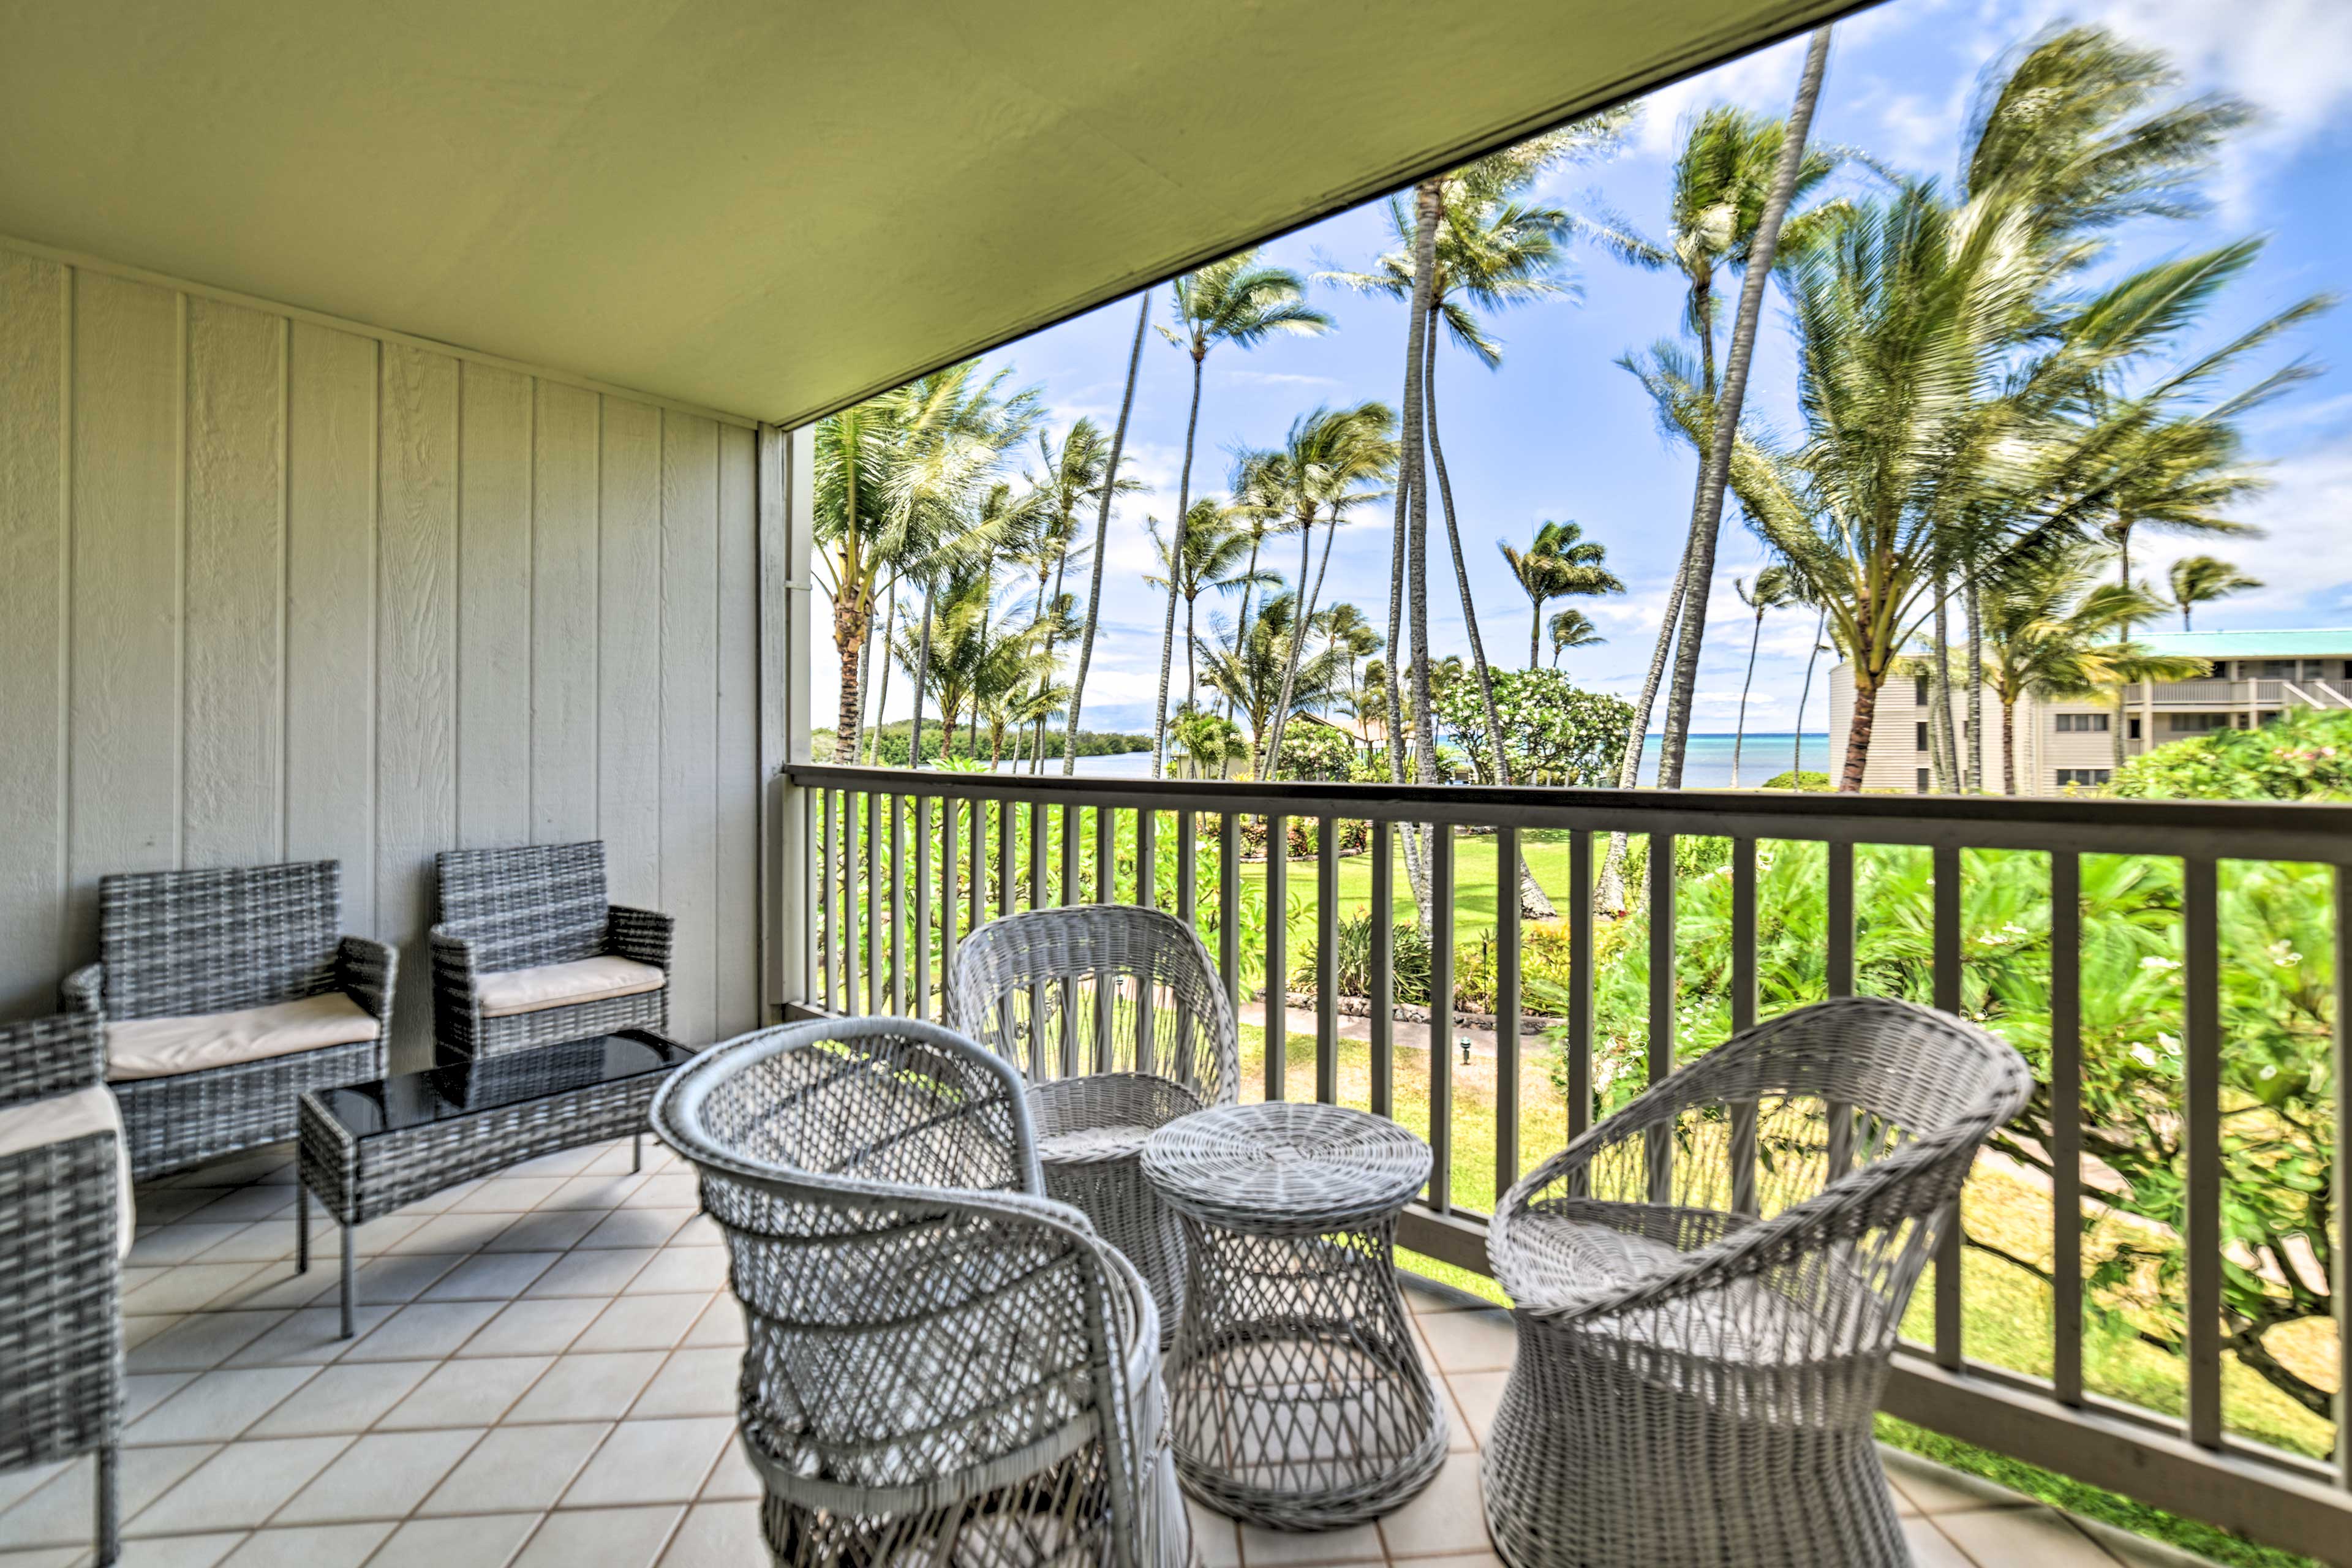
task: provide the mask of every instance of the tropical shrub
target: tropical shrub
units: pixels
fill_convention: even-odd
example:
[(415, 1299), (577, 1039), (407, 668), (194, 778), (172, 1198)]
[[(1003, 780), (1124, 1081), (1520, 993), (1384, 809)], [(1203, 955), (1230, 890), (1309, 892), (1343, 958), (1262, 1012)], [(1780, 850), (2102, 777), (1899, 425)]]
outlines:
[(1285, 779), (1335, 781), (1349, 780), (1360, 753), (1346, 733), (1327, 725), (1295, 720), (1284, 731), (1281, 754), (1275, 776)]
[[(1393, 1001), (1400, 1005), (1426, 1005), (1430, 995), (1431, 950), (1425, 934), (1416, 923), (1395, 924), (1389, 934)], [(1342, 912), (1336, 922), (1338, 944), (1335, 969), (1339, 994), (1369, 997), (1371, 987), (1370, 960), (1373, 949), (1373, 922), (1370, 910)], [(1319, 949), (1311, 934), (1300, 945), (1300, 955), (1292, 971), (1292, 984), (1312, 986), (1316, 980)]]
[[(1557, 670), (1493, 670), (1496, 711), (1514, 782), (1569, 785), (1595, 785), (1611, 781), (1635, 715), (1632, 705), (1614, 696), (1580, 689)], [(1460, 742), (1468, 762), (1484, 780), (1490, 756), (1484, 704), (1475, 680), (1453, 682), (1433, 696), (1435, 710), (1444, 730)]]
[(1761, 787), (1768, 789), (1825, 792), (1832, 791), (1834, 786), (1831, 776), (1825, 773), (1806, 770), (1802, 771), (1784, 771), (1768, 779)]
[(2107, 795), (2138, 798), (2268, 799), (2352, 800), (2352, 710), (2288, 710), (2271, 723), (2249, 730), (2221, 730), (2158, 746), (2116, 770), (2106, 787)]

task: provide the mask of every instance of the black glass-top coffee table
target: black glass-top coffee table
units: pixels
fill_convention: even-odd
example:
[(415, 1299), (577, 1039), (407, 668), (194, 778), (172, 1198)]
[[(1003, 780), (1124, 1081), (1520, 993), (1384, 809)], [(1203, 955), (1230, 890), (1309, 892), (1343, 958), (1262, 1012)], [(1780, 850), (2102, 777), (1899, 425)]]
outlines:
[(649, 1029), (632, 1030), (504, 1053), (426, 1070), (304, 1093), (299, 1102), (298, 1270), (309, 1268), (310, 1196), (314, 1194), (342, 1227), (341, 1328), (345, 1339), (353, 1333), (352, 1227), (449, 1186), (562, 1149), (626, 1134), (636, 1136), (635, 1168), (639, 1168), (650, 1103), (670, 1072), (694, 1056), (691, 1050)]

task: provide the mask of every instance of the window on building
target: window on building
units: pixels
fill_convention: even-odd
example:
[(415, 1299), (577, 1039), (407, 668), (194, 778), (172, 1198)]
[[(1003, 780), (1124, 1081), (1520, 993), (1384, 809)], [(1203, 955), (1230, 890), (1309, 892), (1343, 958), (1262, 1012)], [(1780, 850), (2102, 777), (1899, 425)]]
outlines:
[(1916, 722), (1916, 750), (1922, 752), (1929, 750), (1928, 724), (1924, 721)]
[(2231, 716), (2224, 713), (2177, 713), (2166, 715), (2167, 727), (2169, 732), (2176, 734), (2200, 733), (2231, 727)]
[(2110, 715), (2104, 713), (2062, 713), (2055, 715), (2055, 728), (2058, 732), (2108, 732), (2110, 729)]
[(2343, 679), (2352, 681), (2352, 659), (2347, 659), (2342, 662), (2342, 671)]
[(2267, 659), (2260, 662), (2258, 678), (2267, 679), (2295, 679), (2298, 672), (2297, 661), (2291, 659)]
[(2084, 768), (2081, 769), (2059, 769), (2055, 771), (2055, 781), (2058, 787), (2063, 788), (2072, 785), (2087, 786), (2105, 784), (2111, 776), (2111, 770), (2105, 768)]
[(2142, 739), (2142, 726), (2141, 720), (2136, 716), (2128, 720), (2127, 738), (2136, 741)]
[(1931, 771), (1927, 768), (1918, 768), (1916, 774), (1916, 792), (1924, 795), (1931, 792)]

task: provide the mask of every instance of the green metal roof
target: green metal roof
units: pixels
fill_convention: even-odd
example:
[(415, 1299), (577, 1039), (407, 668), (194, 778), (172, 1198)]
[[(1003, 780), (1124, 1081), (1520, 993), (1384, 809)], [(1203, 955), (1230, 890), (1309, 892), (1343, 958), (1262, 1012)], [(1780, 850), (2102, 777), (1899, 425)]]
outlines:
[(929, 0), (80, 0), (7, 7), (0, 82), (0, 235), (780, 424), (796, 423), (1587, 110), (1632, 96), (1853, 6), (1857, 0), (1498, 0), (1446, 7), (1414, 0), (1048, 0), (961, 6)]
[(2134, 639), (2154, 653), (2213, 659), (2273, 658), (2344, 656), (2352, 658), (2352, 627), (2140, 634)]

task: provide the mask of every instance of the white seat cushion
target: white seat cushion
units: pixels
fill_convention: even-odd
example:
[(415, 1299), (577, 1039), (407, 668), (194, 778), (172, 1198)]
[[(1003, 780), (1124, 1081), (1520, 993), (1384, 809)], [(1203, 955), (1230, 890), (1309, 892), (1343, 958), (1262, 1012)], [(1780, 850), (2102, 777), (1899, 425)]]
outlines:
[(581, 960), (485, 974), (478, 977), (477, 994), (483, 1017), (498, 1017), (656, 991), (666, 984), (666, 973), (657, 967), (610, 954)]
[(343, 993), (331, 992), (300, 1000), (234, 1012), (201, 1016), (134, 1019), (107, 1024), (108, 1079), (120, 1081), (170, 1076), (375, 1038), (380, 1024)]
[(102, 1131), (113, 1137), (117, 1169), (118, 1256), (127, 1255), (132, 1243), (135, 1221), (131, 1175), (125, 1136), (118, 1102), (102, 1086), (95, 1087), (0, 1110), (0, 1158)]

